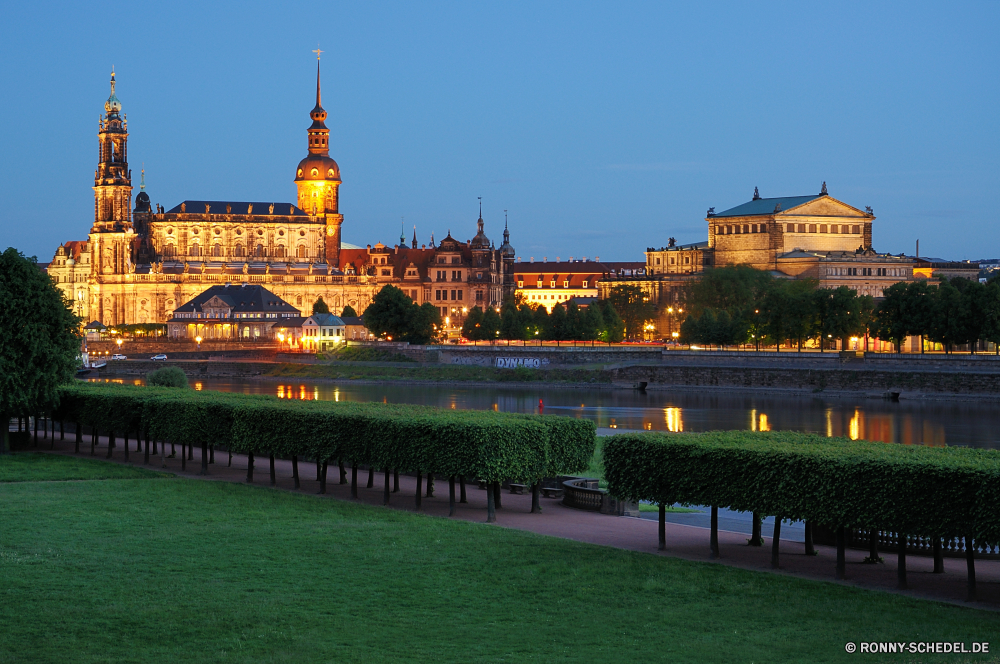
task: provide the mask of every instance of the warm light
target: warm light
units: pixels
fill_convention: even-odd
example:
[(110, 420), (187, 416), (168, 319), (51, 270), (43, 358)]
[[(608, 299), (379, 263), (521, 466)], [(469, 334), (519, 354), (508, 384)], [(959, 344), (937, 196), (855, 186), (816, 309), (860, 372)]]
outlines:
[(672, 332), (672, 336), (673, 338), (677, 338), (679, 337), (679, 333), (677, 332)]
[(762, 412), (759, 416), (759, 423), (758, 430), (762, 432), (770, 431), (771, 429), (769, 424), (767, 415)]
[(194, 389), (197, 391), (201, 391), (203, 388), (203, 383), (197, 381), (194, 385)]
[(285, 336), (284, 338), (284, 334), (280, 333), (277, 335), (280, 342), (284, 342)]
[(467, 313), (468, 309), (465, 307), (463, 307), (462, 310), (463, 313)]
[(197, 335), (195, 339), (198, 344), (200, 344), (202, 341), (202, 337)]
[(678, 433), (683, 431), (682, 415), (682, 411), (680, 408), (672, 407), (664, 408), (666, 426), (668, 431)]
[(121, 346), (123, 342), (124, 341), (120, 338), (116, 340), (116, 342), (119, 348), (119, 350)]
[(445, 323), (448, 324), (450, 323), (450, 317), (445, 317)]
[(853, 416), (849, 422), (849, 437), (853, 440), (858, 440), (861, 436), (860, 432), (862, 427), (862, 416), (859, 411), (856, 409)]

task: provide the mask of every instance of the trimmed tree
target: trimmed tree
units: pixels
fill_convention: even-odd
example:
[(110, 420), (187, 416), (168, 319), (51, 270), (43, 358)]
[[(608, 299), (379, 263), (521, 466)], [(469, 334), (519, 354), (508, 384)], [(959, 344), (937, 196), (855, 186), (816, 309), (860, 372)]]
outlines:
[(341, 317), (357, 317), (356, 311), (350, 305), (346, 305), (341, 313)]
[(13, 415), (28, 416), (51, 410), (58, 405), (59, 386), (72, 380), (79, 361), (80, 319), (71, 311), (62, 295), (45, 272), (39, 268), (34, 258), (28, 259), (11, 246), (0, 255), (0, 383), (0, 454), (7, 452), (8, 421)]
[(328, 306), (323, 299), (321, 295), (314, 303), (312, 307), (312, 314), (329, 314), (330, 310)]

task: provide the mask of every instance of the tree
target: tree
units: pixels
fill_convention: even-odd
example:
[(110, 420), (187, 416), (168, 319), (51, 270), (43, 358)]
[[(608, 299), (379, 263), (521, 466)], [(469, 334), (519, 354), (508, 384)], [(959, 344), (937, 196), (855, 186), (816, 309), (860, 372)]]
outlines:
[(692, 282), (686, 290), (685, 299), (687, 310), (697, 318), (705, 309), (726, 310), (731, 317), (749, 318), (747, 313), (755, 309), (760, 309), (766, 295), (776, 282), (771, 273), (744, 265), (736, 265), (706, 270), (701, 279)]
[(330, 310), (326, 303), (325, 303), (323, 299), (321, 295), (314, 303), (312, 307), (312, 314), (329, 314)]
[(995, 345), (996, 353), (1000, 356), (1000, 277), (994, 277), (987, 282), (983, 292), (983, 326), (982, 337)]
[(7, 453), (8, 422), (13, 415), (28, 416), (51, 410), (58, 405), (58, 386), (72, 380), (79, 362), (80, 336), (80, 321), (46, 273), (39, 269), (34, 258), (28, 259), (11, 246), (0, 255), (0, 375), (0, 454)]
[(357, 317), (357, 314), (353, 308), (349, 305), (344, 307), (340, 317), (345, 318), (349, 317), (352, 318)]
[(597, 308), (601, 314), (603, 323), (599, 337), (600, 340), (608, 343), (617, 343), (623, 341), (625, 334), (625, 324), (609, 301), (603, 300), (594, 303), (592, 306)]
[(890, 341), (896, 346), (897, 350), (901, 349), (905, 338), (910, 334), (906, 312), (907, 291), (909, 284), (901, 281), (884, 290), (884, 298), (875, 311), (871, 331), (876, 337)]
[(386, 285), (375, 297), (365, 312), (365, 325), (375, 336), (418, 344), (428, 344), (437, 334), (436, 327), (440, 327), (441, 322), (439, 309), (429, 303), (418, 305), (401, 290), (391, 285)]
[(463, 324), (461, 333), (464, 338), (475, 341), (482, 339), (481, 324), (483, 320), (483, 311), (481, 307), (475, 306), (469, 312)]
[(820, 288), (813, 292), (816, 330), (820, 338), (821, 351), (828, 339), (841, 339), (845, 348), (847, 339), (853, 335), (860, 335), (868, 329), (867, 321), (863, 314), (865, 306), (856, 291), (845, 286), (834, 288)]
[(487, 307), (483, 315), (483, 319), (480, 328), (480, 340), (488, 340), (495, 341), (498, 337), (498, 333), (501, 322), (500, 315), (491, 307)]
[(625, 325), (625, 334), (628, 339), (633, 340), (637, 338), (642, 339), (645, 323), (653, 318), (654, 308), (652, 304), (648, 302), (640, 286), (636, 285), (623, 285), (612, 288), (607, 299)]

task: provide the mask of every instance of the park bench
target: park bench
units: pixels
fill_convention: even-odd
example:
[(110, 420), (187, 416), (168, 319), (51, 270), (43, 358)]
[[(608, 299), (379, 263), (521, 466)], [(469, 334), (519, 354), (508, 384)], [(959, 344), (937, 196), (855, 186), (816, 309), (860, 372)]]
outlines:
[(541, 490), (544, 497), (549, 498), (560, 498), (563, 496), (564, 490), (562, 487), (542, 487)]
[(509, 490), (511, 494), (523, 495), (528, 487), (526, 486), (528, 485), (511, 483), (509, 486)]

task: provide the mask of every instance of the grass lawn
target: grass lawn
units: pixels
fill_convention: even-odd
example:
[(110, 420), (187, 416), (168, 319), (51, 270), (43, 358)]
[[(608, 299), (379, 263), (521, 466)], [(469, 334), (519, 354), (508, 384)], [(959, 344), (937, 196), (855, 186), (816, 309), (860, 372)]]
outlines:
[[(11, 482), (0, 485), (0, 662), (371, 662), (394, 661), (465, 662), (735, 662), (918, 661), (918, 657), (845, 654), (846, 641), (988, 641), (996, 632), (997, 614), (841, 586), (594, 546), (480, 524), (455, 521), (244, 485), (174, 478), (112, 479), (77, 482)], [(957, 661), (951, 656), (919, 656), (921, 662)], [(53, 457), (53, 475), (65, 476), (61, 457)], [(994, 654), (967, 661), (999, 661)]]
[(21, 452), (13, 455), (0, 455), (0, 482), (22, 482), (121, 479), (167, 477), (172, 475), (155, 472), (144, 468), (123, 466), (98, 460), (38, 453)]

